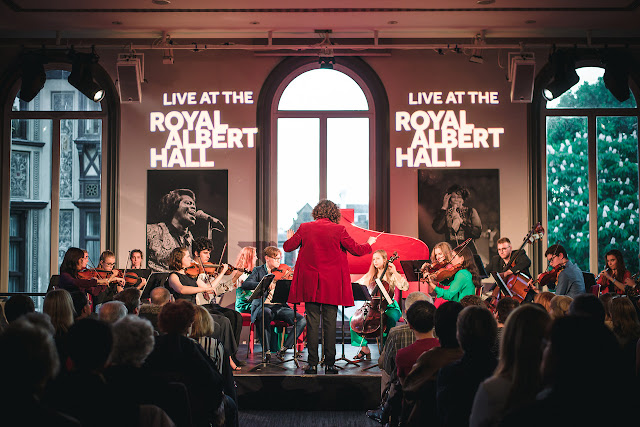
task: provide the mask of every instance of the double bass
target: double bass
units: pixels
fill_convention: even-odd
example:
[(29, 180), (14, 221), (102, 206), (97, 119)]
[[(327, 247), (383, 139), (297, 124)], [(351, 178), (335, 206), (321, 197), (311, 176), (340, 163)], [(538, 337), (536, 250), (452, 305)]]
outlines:
[(356, 311), (351, 320), (350, 324), (353, 331), (365, 338), (375, 338), (380, 335), (380, 331), (382, 319), (382, 315), (386, 309), (389, 296), (390, 286), (384, 278), (390, 263), (394, 262), (398, 257), (398, 253), (394, 252), (392, 256), (385, 262), (385, 266), (379, 277), (374, 278), (375, 288), (372, 294), (371, 301), (367, 301)]

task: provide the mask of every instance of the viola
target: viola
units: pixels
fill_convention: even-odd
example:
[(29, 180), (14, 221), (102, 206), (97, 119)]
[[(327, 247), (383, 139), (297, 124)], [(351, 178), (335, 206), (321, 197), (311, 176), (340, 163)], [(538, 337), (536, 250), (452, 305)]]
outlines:
[(386, 309), (387, 305), (386, 300), (382, 298), (382, 292), (379, 287), (380, 283), (383, 287), (388, 295), (391, 287), (388, 282), (382, 278), (384, 278), (390, 263), (394, 262), (399, 257), (395, 251), (392, 256), (386, 261), (385, 266), (380, 276), (374, 279), (375, 288), (372, 294), (372, 300), (364, 303), (354, 314), (350, 323), (352, 330), (365, 338), (374, 338), (379, 335), (382, 322), (382, 314)]
[(271, 274), (274, 274), (274, 277), (273, 282), (276, 282), (280, 280), (291, 280), (293, 277), (293, 268), (285, 264), (280, 264), (279, 267), (271, 271)]

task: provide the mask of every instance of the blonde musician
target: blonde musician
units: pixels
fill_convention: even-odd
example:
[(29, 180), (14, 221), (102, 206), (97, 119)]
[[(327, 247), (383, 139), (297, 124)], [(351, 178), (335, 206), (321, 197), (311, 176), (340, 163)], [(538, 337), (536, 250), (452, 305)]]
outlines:
[[(387, 330), (393, 327), (401, 316), (402, 313), (397, 303), (393, 298), (395, 289), (397, 288), (404, 291), (408, 290), (409, 285), (405, 278), (399, 274), (393, 263), (389, 263), (386, 273), (384, 278), (380, 279), (389, 282), (390, 288), (388, 294), (392, 300), (392, 304), (387, 305), (383, 318), (386, 318), (386, 324)], [(368, 272), (356, 282), (367, 286), (370, 294), (373, 294), (377, 285), (375, 279), (380, 277), (385, 267), (385, 264), (388, 258), (386, 251), (382, 250), (376, 250), (372, 255), (372, 262)], [(371, 350), (368, 347), (368, 341), (351, 329), (351, 345), (362, 348), (354, 358), (355, 360), (370, 359)], [(381, 298), (386, 298), (382, 295)]]
[[(440, 242), (434, 246), (431, 257), (432, 265), (438, 264), (445, 265), (442, 269), (426, 274), (427, 282), (431, 293), (435, 292), (436, 298), (434, 305), (439, 306), (446, 300), (459, 302), (464, 297), (468, 295), (474, 295), (476, 287), (480, 285), (480, 278), (473, 254), (469, 248), (462, 249), (459, 254), (453, 251), (448, 242)], [(449, 276), (437, 282), (436, 278), (439, 271), (442, 276)], [(442, 274), (449, 270), (452, 274)]]

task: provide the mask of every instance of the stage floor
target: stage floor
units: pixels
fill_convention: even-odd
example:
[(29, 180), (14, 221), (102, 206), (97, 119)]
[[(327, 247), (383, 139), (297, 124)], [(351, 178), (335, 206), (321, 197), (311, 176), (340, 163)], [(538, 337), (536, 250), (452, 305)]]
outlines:
[[(248, 363), (239, 371), (234, 372), (234, 377), (238, 386), (238, 399), (240, 410), (293, 410), (298, 411), (365, 410), (377, 407), (380, 401), (381, 371), (377, 366), (378, 350), (375, 345), (371, 346), (372, 356), (371, 360), (358, 362), (359, 366), (348, 364), (343, 360), (336, 361), (336, 366), (342, 367), (338, 375), (324, 375), (324, 368), (318, 366), (318, 375), (305, 375), (303, 369), (306, 365), (307, 353), (306, 348), (300, 355), (298, 368), (292, 360), (293, 350), (286, 352), (286, 362), (275, 366), (268, 365), (256, 370), (250, 370), (261, 363), (260, 345), (255, 345), (255, 353), (247, 355), (246, 346), (242, 346), (238, 352), (238, 358)], [(345, 346), (345, 356), (351, 359), (359, 351), (359, 347)], [(340, 358), (342, 354), (342, 345), (337, 345), (336, 358)], [(271, 362), (275, 364), (280, 361), (272, 354)]]

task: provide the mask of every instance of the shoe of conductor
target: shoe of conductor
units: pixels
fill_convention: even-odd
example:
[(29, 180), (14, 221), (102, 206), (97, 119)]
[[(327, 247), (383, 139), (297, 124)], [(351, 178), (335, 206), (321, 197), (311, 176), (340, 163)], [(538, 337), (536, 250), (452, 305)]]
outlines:
[(309, 375), (316, 375), (317, 373), (317, 365), (308, 365), (305, 367), (304, 374)]

